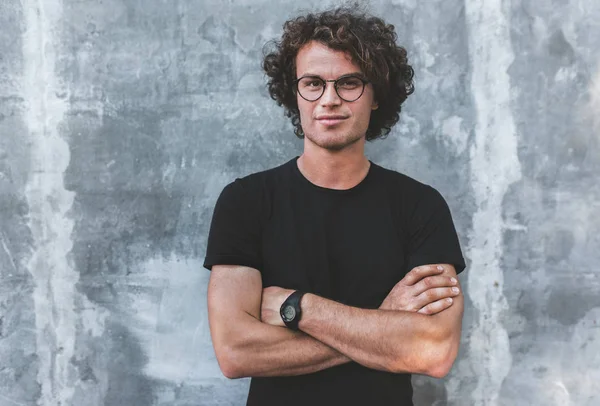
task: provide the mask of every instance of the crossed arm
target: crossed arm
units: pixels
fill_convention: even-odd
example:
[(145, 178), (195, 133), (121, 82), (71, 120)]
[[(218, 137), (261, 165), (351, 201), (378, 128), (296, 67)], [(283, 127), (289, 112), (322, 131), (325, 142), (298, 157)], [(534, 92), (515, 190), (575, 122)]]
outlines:
[[(292, 291), (274, 287), (263, 289), (260, 274), (256, 269), (239, 266), (215, 265), (212, 270), (208, 292), (208, 307), (211, 336), (221, 371), (229, 378), (294, 375), (314, 372), (353, 360), (367, 367), (387, 371), (417, 373), (440, 377), (447, 375), (458, 352), (463, 308), (463, 294), (449, 294), (450, 278), (457, 276), (452, 266), (445, 264), (440, 272), (433, 266), (416, 267), (394, 287), (379, 309), (362, 309), (344, 305), (312, 294), (306, 294), (302, 300), (303, 315), (299, 326), (302, 332), (294, 332), (282, 326), (278, 313), (279, 306)], [(452, 304), (444, 300), (453, 295)]]

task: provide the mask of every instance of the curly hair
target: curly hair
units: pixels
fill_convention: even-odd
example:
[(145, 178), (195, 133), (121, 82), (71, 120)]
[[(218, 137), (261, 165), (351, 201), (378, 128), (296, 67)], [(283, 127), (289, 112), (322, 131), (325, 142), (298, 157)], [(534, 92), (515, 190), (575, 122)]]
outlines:
[(372, 111), (366, 135), (367, 141), (386, 137), (394, 125), (398, 122), (402, 104), (414, 90), (413, 80), (414, 72), (408, 62), (406, 49), (396, 44), (397, 36), (394, 26), (386, 23), (381, 19), (362, 12), (356, 7), (342, 7), (315, 14), (311, 13), (286, 21), (283, 26), (284, 31), (280, 41), (271, 41), (276, 49), (264, 56), (263, 68), (268, 78), (268, 88), (270, 95), (279, 105), (284, 107), (286, 116), (291, 117), (296, 136), (304, 139), (294, 84), (296, 77), (296, 56), (302, 47), (312, 41), (317, 41), (332, 49), (346, 52), (361, 69), (366, 78), (372, 83), (379, 108)]

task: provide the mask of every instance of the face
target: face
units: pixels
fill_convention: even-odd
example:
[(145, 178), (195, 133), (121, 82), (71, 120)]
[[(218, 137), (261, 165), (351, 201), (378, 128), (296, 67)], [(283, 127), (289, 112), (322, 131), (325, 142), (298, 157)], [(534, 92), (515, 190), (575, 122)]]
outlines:
[[(374, 92), (371, 84), (367, 84), (361, 97), (356, 101), (348, 102), (341, 99), (336, 92), (332, 82), (327, 82), (325, 91), (319, 99), (311, 102), (304, 99), (298, 94), (297, 100), (302, 128), (305, 136), (305, 143), (310, 142), (321, 148), (332, 150), (341, 150), (358, 142), (364, 140), (372, 110), (378, 108), (374, 98)], [(317, 76), (326, 80), (334, 80), (344, 75), (362, 73), (359, 66), (354, 63), (346, 53), (332, 49), (320, 43), (312, 41), (301, 48), (296, 58), (296, 70), (297, 78), (308, 75)]]

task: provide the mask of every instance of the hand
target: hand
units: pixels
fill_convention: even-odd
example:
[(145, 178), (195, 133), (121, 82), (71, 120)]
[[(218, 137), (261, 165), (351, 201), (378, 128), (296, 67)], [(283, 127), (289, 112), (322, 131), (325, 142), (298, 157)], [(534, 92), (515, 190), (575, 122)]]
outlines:
[[(438, 264), (434, 265), (426, 265), (413, 268), (405, 277), (394, 286), (379, 308), (389, 310), (399, 310), (417, 312), (422, 314), (431, 315), (441, 312), (452, 305), (452, 298), (460, 294), (459, 284), (457, 278), (451, 274), (452, 266), (447, 264)], [(453, 291), (454, 287), (459, 290)]]
[(284, 327), (285, 325), (280, 315), (280, 310), (281, 306), (288, 296), (292, 294), (295, 290), (286, 289), (275, 286), (271, 286), (263, 289), (261, 307), (261, 321), (267, 324)]

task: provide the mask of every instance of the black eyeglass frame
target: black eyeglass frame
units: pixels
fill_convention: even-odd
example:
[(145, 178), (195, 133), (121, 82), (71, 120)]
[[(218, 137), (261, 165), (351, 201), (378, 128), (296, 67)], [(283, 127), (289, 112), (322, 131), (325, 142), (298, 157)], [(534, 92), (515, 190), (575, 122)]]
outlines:
[[(296, 91), (303, 99), (307, 101), (312, 102), (319, 100), (323, 95), (325, 91), (327, 86), (327, 82), (333, 82), (336, 93), (339, 98), (347, 102), (353, 102), (358, 100), (363, 95), (366, 86), (370, 81), (356, 74), (348, 74), (340, 76), (338, 79), (327, 80), (315, 75), (306, 75), (296, 79), (293, 83)], [(343, 97), (339, 94), (338, 87), (338, 82), (341, 80), (347, 79), (349, 78), (354, 78), (360, 80), (363, 84), (361, 92), (358, 97), (352, 100), (348, 100)], [(320, 80), (326, 84), (322, 88), (321, 94), (316, 98), (312, 100), (305, 97), (301, 93), (298, 88), (299, 82), (305, 78), (312, 78)]]

